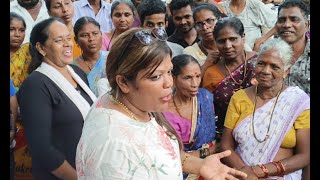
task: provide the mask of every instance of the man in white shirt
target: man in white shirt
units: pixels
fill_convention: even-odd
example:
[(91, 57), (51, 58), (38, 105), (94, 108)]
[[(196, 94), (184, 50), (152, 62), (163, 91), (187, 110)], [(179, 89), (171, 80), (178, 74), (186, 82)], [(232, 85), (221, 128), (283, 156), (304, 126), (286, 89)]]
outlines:
[(74, 2), (74, 8), (73, 25), (80, 18), (84, 16), (88, 16), (94, 18), (100, 24), (100, 28), (102, 32), (108, 32), (112, 30), (114, 26), (113, 25), (111, 17), (111, 4), (103, 0), (80, 0)]
[(31, 31), (34, 25), (43, 20), (49, 18), (49, 17), (46, 6), (44, 0), (13, 0), (10, 4), (10, 12), (14, 12), (22, 16), (24, 19), (26, 23), (27, 27), (26, 26), (25, 38), (23, 42), (24, 43), (29, 42), (30, 36)]

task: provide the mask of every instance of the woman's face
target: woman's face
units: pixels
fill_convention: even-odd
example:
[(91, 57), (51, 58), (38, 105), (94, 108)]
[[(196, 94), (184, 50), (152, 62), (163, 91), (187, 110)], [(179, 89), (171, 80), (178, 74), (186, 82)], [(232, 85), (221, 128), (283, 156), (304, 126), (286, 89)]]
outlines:
[(22, 43), (23, 43), (25, 36), (25, 32), (26, 28), (23, 24), (23, 22), (15, 18), (13, 18), (10, 23), (10, 48), (19, 48)]
[(134, 104), (132, 104), (141, 111), (148, 112), (160, 112), (168, 110), (168, 105), (171, 98), (173, 81), (172, 77), (171, 72), (173, 66), (171, 62), (171, 58), (169, 54), (156, 69), (150, 77), (142, 77), (146, 74), (148, 70), (143, 70), (139, 72), (137, 76), (135, 81), (129, 83), (128, 87), (129, 89), (128, 95), (131, 100)]
[(70, 0), (51, 0), (51, 5), (49, 13), (50, 16), (55, 17), (61, 18), (66, 24), (72, 23), (72, 19), (74, 15), (74, 11), (73, 2)]
[(41, 45), (41, 50), (38, 49), (40, 53), (44, 56), (45, 62), (55, 67), (59, 67), (61, 68), (66, 66), (67, 65), (72, 63), (73, 59), (73, 43), (71, 37), (71, 35), (67, 28), (65, 24), (56, 21), (51, 24), (48, 29), (48, 38), (44, 45), (42, 47)]
[(123, 32), (127, 30), (133, 26), (134, 18), (133, 13), (129, 6), (128, 5), (124, 3), (120, 3), (114, 10), (112, 14), (112, 20), (115, 27), (117, 31)]
[(99, 52), (101, 48), (102, 44), (102, 34), (99, 28), (95, 25), (91, 23), (85, 23), (78, 33), (78, 38), (77, 43), (84, 53), (89, 53), (91, 54)]
[(255, 68), (255, 76), (259, 84), (259, 86), (266, 87), (270, 87), (274, 86), (284, 79), (283, 78), (286, 74), (284, 68), (284, 64), (280, 57), (278, 52), (273, 49), (269, 49), (271, 50), (266, 51), (262, 54), (258, 56), (257, 61)]
[(194, 18), (195, 20), (195, 26), (198, 34), (202, 39), (206, 41), (215, 39), (214, 38), (213, 35), (213, 30), (217, 21), (217, 17), (214, 16), (212, 11), (204, 9), (195, 14)]
[(177, 91), (184, 96), (189, 97), (193, 97), (197, 95), (199, 86), (200, 86), (201, 80), (201, 70), (198, 64), (191, 62), (181, 69), (181, 70), (180, 74), (175, 77), (174, 78), (174, 83)]
[(244, 41), (245, 41), (244, 37), (241, 37), (233, 28), (229, 26), (224, 26), (226, 27), (222, 28), (218, 34), (218, 38), (216, 40), (217, 46), (221, 56), (225, 58), (226, 59), (234, 59), (238, 56), (241, 55), (244, 50)]

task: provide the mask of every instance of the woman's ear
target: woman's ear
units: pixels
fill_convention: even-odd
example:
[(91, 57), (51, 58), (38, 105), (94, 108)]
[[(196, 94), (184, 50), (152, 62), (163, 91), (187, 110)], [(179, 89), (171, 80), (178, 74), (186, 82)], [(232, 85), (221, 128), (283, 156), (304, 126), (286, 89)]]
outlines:
[(116, 75), (116, 81), (119, 87), (122, 92), (122, 93), (126, 94), (129, 93), (130, 89), (128, 85), (128, 80), (122, 75)]
[(46, 53), (43, 49), (42, 44), (41, 46), (40, 42), (37, 42), (36, 44), (36, 48), (40, 54), (44, 57), (46, 56)]

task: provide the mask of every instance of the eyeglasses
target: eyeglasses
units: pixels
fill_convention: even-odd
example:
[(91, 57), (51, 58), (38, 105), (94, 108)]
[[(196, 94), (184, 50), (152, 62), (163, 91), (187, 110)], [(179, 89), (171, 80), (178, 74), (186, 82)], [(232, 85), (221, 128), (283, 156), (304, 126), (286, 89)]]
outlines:
[(122, 51), (118, 59), (119, 62), (123, 56), (124, 53), (127, 49), (133, 38), (136, 37), (142, 44), (147, 46), (152, 44), (158, 40), (162, 41), (166, 41), (168, 37), (168, 36), (165, 29), (162, 27), (158, 27), (151, 30), (149, 29), (145, 29), (135, 32), (134, 36), (130, 39), (125, 47)]
[(212, 27), (214, 25), (215, 25), (217, 19), (211, 18), (207, 18), (209, 19), (204, 20), (206, 21), (200, 22), (195, 23), (195, 29), (198, 30), (202, 30), (204, 25)]

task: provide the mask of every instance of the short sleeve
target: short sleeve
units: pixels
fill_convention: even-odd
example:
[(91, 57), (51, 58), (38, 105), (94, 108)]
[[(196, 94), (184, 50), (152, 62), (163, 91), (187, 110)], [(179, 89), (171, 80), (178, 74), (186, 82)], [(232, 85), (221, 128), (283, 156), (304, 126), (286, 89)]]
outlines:
[(212, 66), (208, 68), (207, 69), (204, 74), (202, 83), (202, 87), (207, 89), (209, 92), (213, 92), (216, 87), (219, 83), (220, 82), (224, 79), (224, 76), (222, 75), (217, 67), (218, 66)]
[(294, 123), (294, 128), (297, 129), (303, 129), (310, 128), (310, 109), (303, 111), (298, 117)]
[(237, 102), (235, 95), (239, 94), (237, 93), (235, 93), (231, 98), (230, 103), (229, 103), (225, 119), (224, 126), (230, 129), (234, 129), (238, 120), (239, 120), (240, 116), (239, 110), (237, 106), (238, 103)]

